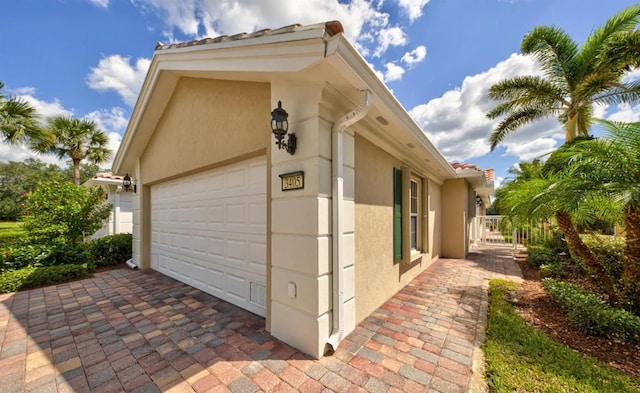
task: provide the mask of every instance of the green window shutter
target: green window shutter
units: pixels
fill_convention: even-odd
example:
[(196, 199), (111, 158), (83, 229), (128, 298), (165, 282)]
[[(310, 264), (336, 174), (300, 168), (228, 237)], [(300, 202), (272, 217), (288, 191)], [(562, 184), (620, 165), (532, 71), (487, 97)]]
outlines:
[(393, 232), (394, 262), (401, 261), (403, 257), (402, 252), (403, 247), (402, 234), (402, 187), (403, 189), (402, 173), (402, 169), (393, 168)]

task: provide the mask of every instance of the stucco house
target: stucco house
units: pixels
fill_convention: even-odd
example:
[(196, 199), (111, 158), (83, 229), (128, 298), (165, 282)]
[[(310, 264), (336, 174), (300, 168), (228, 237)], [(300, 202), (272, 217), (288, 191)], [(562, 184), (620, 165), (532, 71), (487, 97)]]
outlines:
[[(283, 28), (168, 45), (158, 44), (113, 166), (113, 173), (130, 173), (138, 190), (133, 195), (133, 260), (140, 268), (151, 268), (265, 317), (266, 328), (273, 336), (318, 358), (331, 351), (363, 319), (440, 257), (464, 258), (470, 246), (470, 224), (476, 210), (476, 196), (487, 197), (494, 189), (482, 170), (455, 169), (438, 151), (344, 35), (339, 21), (304, 26), (294, 25)], [(288, 114), (288, 131), (297, 137), (296, 149), (279, 148), (273, 132), (280, 133), (282, 145), (292, 145), (293, 138), (284, 136), (284, 111)]]
[(101, 187), (105, 192), (105, 198), (112, 206), (110, 217), (103, 227), (90, 237), (94, 238), (120, 233), (133, 233), (132, 193), (123, 188), (123, 176), (114, 175), (110, 172), (99, 172), (83, 184), (87, 187)]

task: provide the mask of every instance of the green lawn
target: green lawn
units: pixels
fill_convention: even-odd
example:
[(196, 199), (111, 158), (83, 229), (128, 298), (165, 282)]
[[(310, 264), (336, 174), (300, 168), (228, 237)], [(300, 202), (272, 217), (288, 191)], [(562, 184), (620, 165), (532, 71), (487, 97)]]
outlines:
[(487, 381), (492, 392), (640, 392), (640, 379), (631, 377), (592, 358), (581, 354), (548, 338), (545, 334), (533, 328), (517, 315), (513, 307), (507, 300), (508, 293), (516, 289), (516, 283), (501, 280), (492, 280), (490, 286), (490, 297), (489, 316), (485, 352), (487, 364)]
[(0, 249), (13, 244), (19, 239), (25, 236), (25, 232), (23, 229), (23, 222), (0, 222)]

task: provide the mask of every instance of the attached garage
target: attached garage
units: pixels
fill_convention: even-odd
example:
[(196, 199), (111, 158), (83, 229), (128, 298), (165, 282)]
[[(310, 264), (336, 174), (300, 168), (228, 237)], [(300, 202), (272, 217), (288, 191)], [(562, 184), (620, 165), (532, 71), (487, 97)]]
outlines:
[(266, 159), (265, 156), (155, 184), (150, 187), (151, 209), (151, 267), (167, 275), (259, 315), (265, 317), (266, 258)]

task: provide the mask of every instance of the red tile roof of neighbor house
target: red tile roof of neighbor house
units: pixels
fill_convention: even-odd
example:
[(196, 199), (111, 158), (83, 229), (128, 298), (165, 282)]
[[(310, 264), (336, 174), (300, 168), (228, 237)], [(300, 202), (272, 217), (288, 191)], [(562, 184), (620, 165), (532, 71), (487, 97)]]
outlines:
[(108, 179), (122, 180), (124, 176), (114, 175), (110, 172), (100, 172), (93, 176), (94, 180), (95, 179), (101, 178)]
[(483, 172), (486, 182), (494, 182), (495, 173), (494, 169), (490, 169), (482, 170), (478, 165), (474, 164), (452, 162), (450, 164), (456, 171), (461, 170), (474, 169), (480, 172)]
[(213, 38), (209, 37), (202, 39), (176, 43), (166, 44), (159, 42), (156, 45), (155, 50), (163, 50), (188, 47), (197, 45), (226, 42), (259, 37), (266, 36), (273, 36), (292, 32), (310, 30), (320, 28), (324, 28), (326, 33), (330, 36), (345, 32), (341, 22), (335, 20), (311, 25), (295, 24), (278, 28), (274, 30), (267, 28), (251, 33), (243, 33), (235, 34), (230, 36), (226, 35), (221, 35)]

